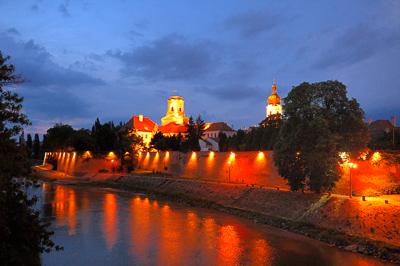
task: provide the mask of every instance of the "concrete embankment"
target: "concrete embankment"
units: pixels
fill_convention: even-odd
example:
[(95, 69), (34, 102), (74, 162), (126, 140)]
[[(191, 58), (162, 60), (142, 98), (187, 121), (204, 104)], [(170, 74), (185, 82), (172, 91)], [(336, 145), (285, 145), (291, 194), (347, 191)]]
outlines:
[[(311, 193), (291, 192), (254, 187), (238, 184), (219, 183), (153, 176), (136, 175), (134, 176), (119, 176), (101, 180), (94, 178), (87, 180), (86, 184), (90, 185), (111, 186), (128, 190), (143, 191), (164, 195), (174, 199), (181, 200), (194, 205), (214, 208), (252, 219), (258, 222), (267, 224), (311, 237), (351, 251), (372, 255), (395, 262), (400, 263), (400, 205), (397, 198), (392, 196), (389, 200), (389, 204), (385, 204), (384, 198), (368, 198), (364, 202), (359, 197), (350, 199), (347, 197), (335, 195), (331, 196)], [(45, 175), (49, 177), (53, 176), (48, 171)]]

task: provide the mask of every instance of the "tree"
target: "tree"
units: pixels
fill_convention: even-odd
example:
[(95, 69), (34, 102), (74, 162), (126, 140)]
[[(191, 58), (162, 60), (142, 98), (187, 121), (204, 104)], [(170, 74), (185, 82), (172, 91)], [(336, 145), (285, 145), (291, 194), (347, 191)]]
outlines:
[(24, 133), (23, 129), (22, 132), (19, 137), (19, 145), (21, 146), (25, 146), (26, 144)]
[(40, 265), (40, 253), (46, 251), (50, 251), (54, 245), (50, 238), (51, 233), (47, 228), (48, 224), (44, 223), (40, 218), (39, 213), (32, 208), (37, 198), (28, 199), (22, 186), (31, 184), (18, 177), (29, 177), (30, 166), (26, 154), (25, 146), (16, 144), (15, 137), (22, 132), (22, 127), (30, 124), (27, 117), (21, 112), (23, 99), (15, 93), (8, 91), (5, 87), (9, 85), (18, 83), (20, 80), (14, 73), (14, 66), (6, 63), (9, 57), (3, 57), (0, 51), (0, 167), (0, 260), (3, 265)]
[(203, 119), (202, 119), (200, 115), (196, 118), (196, 126), (195, 124), (196, 133), (198, 140), (202, 138), (204, 136), (205, 128), (205, 123)]
[(180, 134), (176, 136), (175, 135), (171, 136), (164, 136), (161, 132), (157, 132), (153, 137), (150, 143), (150, 148), (151, 148), (162, 151), (170, 150), (175, 151), (182, 151), (182, 142), (183, 138), (181, 134)]
[(47, 130), (46, 137), (46, 147), (47, 151), (53, 151), (70, 147), (70, 140), (74, 133), (74, 129), (69, 125), (58, 123), (57, 124)]
[(95, 140), (95, 151), (101, 153), (108, 152), (111, 150), (115, 149), (115, 147), (117, 140), (116, 128), (114, 126), (113, 122), (109, 122), (104, 124), (101, 124), (99, 118), (97, 118), (92, 128), (92, 133), (91, 133)]
[(31, 158), (32, 154), (33, 147), (33, 143), (32, 139), (31, 134), (27, 134), (26, 146), (28, 157)]
[(339, 164), (341, 160), (339, 152), (348, 152), (354, 156), (365, 148), (368, 141), (368, 134), (366, 126), (363, 120), (364, 113), (355, 98), (348, 100), (346, 86), (337, 81), (326, 81), (317, 83), (303, 83), (293, 88), (288, 95), (283, 106), (285, 113), (285, 120), (279, 134), (278, 140), (274, 147), (274, 160), (280, 174), (286, 179), (293, 190), (303, 189), (307, 184), (311, 190), (318, 192), (331, 189), (340, 176)]
[(190, 116), (189, 121), (187, 127), (187, 138), (185, 142), (185, 147), (187, 150), (194, 151), (198, 151), (200, 150), (199, 139), (199, 132), (192, 116)]
[(92, 136), (90, 130), (81, 128), (83, 129), (74, 131), (72, 135), (70, 137), (68, 141), (69, 145), (75, 149), (73, 150), (80, 151), (93, 151), (95, 146), (95, 140)]
[(38, 159), (40, 156), (40, 152), (41, 148), (39, 136), (37, 133), (34, 135), (33, 148), (33, 154), (35, 159)]
[(226, 134), (222, 132), (219, 132), (218, 137), (219, 143), (218, 141), (219, 149), (221, 152), (225, 152), (227, 151), (229, 146), (229, 142), (228, 138)]
[(158, 131), (153, 137), (151, 140), (150, 144), (150, 148), (158, 150), (163, 151), (167, 150), (166, 142), (166, 138), (167, 137), (163, 136), (162, 132)]

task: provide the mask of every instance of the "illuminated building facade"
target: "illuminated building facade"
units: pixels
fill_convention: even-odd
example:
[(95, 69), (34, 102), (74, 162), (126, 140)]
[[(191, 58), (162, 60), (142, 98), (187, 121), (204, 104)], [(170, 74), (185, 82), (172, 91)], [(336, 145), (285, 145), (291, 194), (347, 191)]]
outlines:
[(282, 114), (282, 111), (281, 100), (278, 94), (277, 93), (277, 88), (275, 80), (272, 85), (272, 94), (268, 97), (266, 111), (266, 117), (268, 117), (272, 115)]
[(161, 122), (162, 126), (169, 125), (167, 124), (174, 123), (178, 125), (185, 125), (187, 124), (189, 119), (185, 116), (184, 109), (184, 101), (183, 97), (179, 96), (170, 96), (168, 100), (168, 107), (166, 115), (161, 119)]
[(158, 129), (158, 125), (149, 118), (145, 117), (144, 116), (140, 114), (139, 116), (133, 116), (127, 123), (128, 127), (133, 129), (137, 135), (141, 137), (146, 147), (149, 147), (152, 138), (157, 131)]
[[(142, 137), (144, 143), (146, 147), (149, 147), (151, 140), (155, 134), (159, 131), (165, 136), (176, 136), (180, 135), (185, 138), (187, 131), (188, 117), (185, 116), (184, 107), (184, 99), (180, 96), (171, 96), (168, 100), (168, 108), (165, 116), (161, 118), (161, 125), (159, 126), (149, 118), (145, 117), (142, 115), (134, 116), (128, 121), (127, 126), (135, 131), (138, 136)], [(216, 123), (206, 123), (205, 128), (204, 137), (198, 141), (202, 150), (210, 150), (217, 151), (219, 150), (218, 143), (218, 136), (220, 132), (224, 133), (228, 136), (233, 136), (236, 132), (224, 122), (218, 122)]]

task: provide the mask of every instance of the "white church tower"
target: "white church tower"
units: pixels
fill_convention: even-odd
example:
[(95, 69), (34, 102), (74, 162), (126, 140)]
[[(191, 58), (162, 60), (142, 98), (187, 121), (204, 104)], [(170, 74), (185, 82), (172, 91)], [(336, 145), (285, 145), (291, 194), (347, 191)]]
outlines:
[(277, 89), (276, 82), (274, 79), (272, 86), (272, 94), (268, 97), (266, 111), (266, 117), (268, 117), (272, 115), (280, 114), (281, 116), (282, 112), (282, 108), (281, 103), (280, 105), (281, 100), (277, 93)]

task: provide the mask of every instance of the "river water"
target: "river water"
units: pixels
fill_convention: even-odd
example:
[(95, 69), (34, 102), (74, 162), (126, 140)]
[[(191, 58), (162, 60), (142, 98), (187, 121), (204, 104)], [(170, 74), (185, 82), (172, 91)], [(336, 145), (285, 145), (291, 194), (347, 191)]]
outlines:
[(39, 197), (38, 206), (44, 216), (52, 219), (53, 240), (64, 247), (63, 251), (44, 254), (42, 258), (44, 265), (245, 265), (363, 265), (385, 265), (376, 259), (344, 251), (338, 249), (308, 238), (256, 223), (252, 221), (216, 211), (202, 208), (197, 208), (174, 202), (159, 199), (142, 194), (112, 189), (82, 187), (44, 183), (33, 192)]

